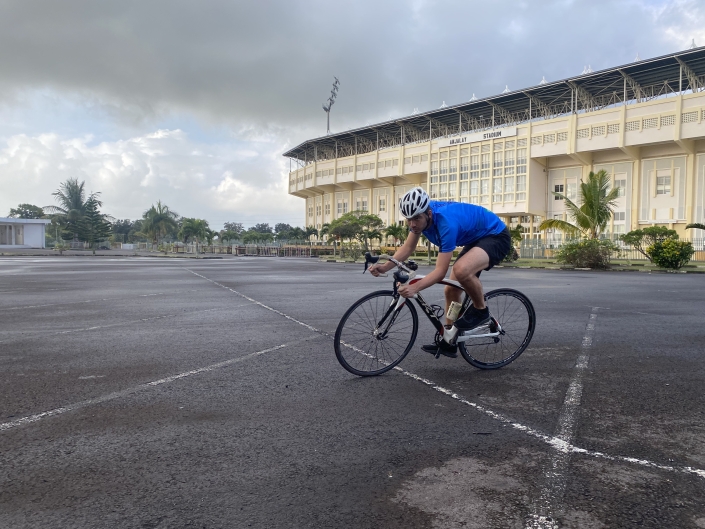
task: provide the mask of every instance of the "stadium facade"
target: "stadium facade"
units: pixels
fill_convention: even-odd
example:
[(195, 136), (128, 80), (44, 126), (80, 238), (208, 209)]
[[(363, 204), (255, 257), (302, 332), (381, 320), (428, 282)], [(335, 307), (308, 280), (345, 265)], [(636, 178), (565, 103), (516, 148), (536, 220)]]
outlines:
[(298, 167), (289, 174), (289, 193), (304, 199), (305, 225), (319, 228), (351, 210), (366, 210), (380, 216), (387, 225), (400, 221), (397, 202), (406, 191), (419, 184), (435, 199), (475, 203), (490, 209), (512, 225), (523, 224), (526, 238), (543, 239), (546, 243), (560, 241), (561, 233), (539, 233), (538, 223), (545, 218), (566, 218), (564, 202), (552, 193), (560, 192), (571, 198), (577, 197), (579, 185), (591, 171), (607, 170), (613, 186), (620, 189), (617, 207), (608, 230), (615, 235), (650, 225), (664, 225), (676, 230), (682, 236), (696, 236), (685, 232), (686, 224), (705, 221), (705, 46), (562, 80), (482, 99), (306, 141), (284, 154)]

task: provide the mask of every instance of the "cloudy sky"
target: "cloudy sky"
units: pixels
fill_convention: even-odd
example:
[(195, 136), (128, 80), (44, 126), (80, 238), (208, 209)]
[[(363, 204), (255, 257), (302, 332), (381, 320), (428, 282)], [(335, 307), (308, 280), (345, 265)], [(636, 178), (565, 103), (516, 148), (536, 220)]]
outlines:
[(0, 0), (0, 217), (18, 204), (52, 205), (52, 194), (67, 177), (79, 177), (91, 191), (100, 191), (105, 211), (116, 217), (136, 219), (159, 198), (182, 216), (204, 218), (217, 230), (227, 221), (303, 224), (304, 202), (286, 193), (288, 162), (281, 153), (305, 140), (325, 134), (325, 114), (321, 108), (335, 75), (342, 85), (330, 118), (334, 132), (438, 107), (499, 93), (507, 86), (513, 90), (578, 74), (588, 65), (596, 70), (659, 55), (686, 49), (694, 38), (697, 45), (705, 45), (705, 2), (693, 0), (480, 1), (476, 0), (357, 0), (353, 2), (290, 0), (119, 0)]

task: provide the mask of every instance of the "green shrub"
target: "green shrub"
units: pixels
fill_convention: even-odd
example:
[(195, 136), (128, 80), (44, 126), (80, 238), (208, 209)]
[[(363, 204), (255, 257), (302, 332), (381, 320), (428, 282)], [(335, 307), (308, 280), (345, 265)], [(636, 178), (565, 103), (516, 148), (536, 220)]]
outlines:
[(657, 242), (647, 248), (647, 252), (651, 255), (653, 263), (660, 267), (670, 269), (679, 269), (683, 266), (688, 263), (694, 252), (694, 248), (690, 242), (670, 238), (661, 242)]
[(582, 268), (598, 268), (603, 269), (609, 267), (610, 259), (612, 254), (620, 250), (615, 244), (608, 240), (592, 239), (587, 239), (568, 243), (562, 246), (555, 255), (557, 262), (571, 265)]
[(513, 246), (507, 255), (503, 260), (505, 262), (513, 262), (519, 259), (519, 255), (517, 251)]

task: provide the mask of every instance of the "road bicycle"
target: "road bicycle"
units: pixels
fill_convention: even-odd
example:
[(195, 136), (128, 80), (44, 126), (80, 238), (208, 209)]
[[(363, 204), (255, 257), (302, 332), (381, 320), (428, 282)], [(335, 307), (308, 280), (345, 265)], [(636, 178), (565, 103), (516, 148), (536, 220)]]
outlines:
[[(413, 284), (424, 277), (415, 273), (419, 266), (413, 261), (401, 262), (386, 254), (372, 256), (368, 251), (365, 255), (365, 273), (369, 265), (376, 263), (381, 259), (393, 262), (398, 267), (394, 273), (392, 290), (378, 290), (363, 297), (354, 303), (343, 316), (337, 328), (334, 340), (335, 353), (338, 360), (345, 369), (358, 376), (374, 376), (387, 372), (400, 363), (413, 347), (418, 331), (418, 314), (410, 300), (398, 294), (398, 284)], [(528, 346), (534, 333), (536, 318), (532, 303), (526, 296), (517, 290), (502, 288), (485, 293), (485, 300), (490, 312), (490, 323), (464, 332), (453, 326), (448, 330), (441, 321), (445, 309), (437, 305), (428, 304), (419, 293), (413, 298), (436, 329), (435, 343), (445, 342), (458, 345), (458, 349), (465, 360), (475, 367), (482, 369), (498, 369), (514, 361)], [(458, 282), (450, 279), (444, 279), (438, 283), (463, 290), (464, 296), (459, 316), (472, 304), (470, 298)]]

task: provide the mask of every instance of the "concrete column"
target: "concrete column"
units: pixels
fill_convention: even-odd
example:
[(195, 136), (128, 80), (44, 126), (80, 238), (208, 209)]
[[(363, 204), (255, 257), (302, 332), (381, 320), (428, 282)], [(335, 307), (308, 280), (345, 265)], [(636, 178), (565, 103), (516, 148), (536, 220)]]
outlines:
[(17, 244), (15, 242), (15, 229), (14, 225), (10, 225), (9, 230), (10, 228), (11, 238), (11, 244), (13, 245)]

